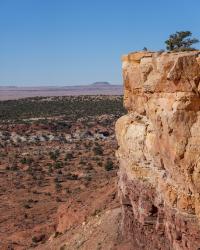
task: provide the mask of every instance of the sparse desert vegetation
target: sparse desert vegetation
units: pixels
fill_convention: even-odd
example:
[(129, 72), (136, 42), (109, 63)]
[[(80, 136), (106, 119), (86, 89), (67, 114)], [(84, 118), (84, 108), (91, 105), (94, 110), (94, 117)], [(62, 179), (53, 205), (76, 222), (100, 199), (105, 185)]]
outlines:
[[(52, 235), (56, 235), (66, 229), (59, 224), (59, 210), (63, 211), (62, 206), (69, 206), (78, 216), (80, 221), (118, 204), (116, 196), (116, 176), (118, 165), (114, 155), (117, 145), (114, 133), (114, 125), (117, 118), (123, 115), (122, 96), (79, 96), (71, 97), (32, 98), (0, 102), (0, 211), (1, 215), (0, 224), (0, 249), (28, 249), (33, 248), (43, 243)], [(66, 218), (71, 220), (70, 225), (75, 225), (78, 221), (66, 214)]]

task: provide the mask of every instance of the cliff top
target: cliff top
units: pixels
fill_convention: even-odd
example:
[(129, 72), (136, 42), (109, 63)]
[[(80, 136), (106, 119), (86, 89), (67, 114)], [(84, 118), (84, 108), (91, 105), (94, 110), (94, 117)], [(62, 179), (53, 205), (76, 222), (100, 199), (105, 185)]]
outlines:
[(163, 56), (167, 56), (178, 57), (182, 56), (197, 55), (197, 57), (200, 53), (200, 50), (195, 50), (193, 51), (175, 52), (168, 52), (166, 51), (162, 52), (156, 51), (158, 52), (148, 51), (138, 51), (132, 52), (126, 55), (123, 55), (122, 57), (122, 61), (132, 61), (139, 62), (142, 58), (147, 57), (151, 57), (156, 56), (154, 57)]

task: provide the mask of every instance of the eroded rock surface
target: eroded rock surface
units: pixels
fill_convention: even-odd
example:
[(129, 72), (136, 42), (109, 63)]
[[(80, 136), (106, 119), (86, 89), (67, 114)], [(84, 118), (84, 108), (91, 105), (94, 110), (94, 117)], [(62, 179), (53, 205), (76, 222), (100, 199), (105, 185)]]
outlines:
[(123, 57), (124, 97), (124, 104), (129, 113), (117, 120), (116, 131), (119, 147), (117, 155), (120, 162), (119, 181), (119, 190), (123, 212), (122, 233), (132, 241), (132, 249), (194, 250), (200, 249), (200, 131), (200, 51), (193, 52), (171, 53), (160, 53), (142, 52), (132, 53)]

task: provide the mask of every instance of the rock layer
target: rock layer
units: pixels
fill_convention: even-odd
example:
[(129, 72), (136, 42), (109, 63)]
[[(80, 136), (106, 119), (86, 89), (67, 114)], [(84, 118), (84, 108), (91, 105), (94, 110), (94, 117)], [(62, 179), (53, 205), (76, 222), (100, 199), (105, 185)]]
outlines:
[(192, 52), (166, 53), (136, 52), (123, 57), (124, 101), (128, 114), (120, 118), (116, 124), (116, 133), (119, 146), (117, 154), (120, 163), (119, 180), (119, 191), (123, 213), (122, 229), (124, 236), (128, 237), (132, 242), (133, 249), (194, 250), (200, 249), (200, 141), (200, 51)]

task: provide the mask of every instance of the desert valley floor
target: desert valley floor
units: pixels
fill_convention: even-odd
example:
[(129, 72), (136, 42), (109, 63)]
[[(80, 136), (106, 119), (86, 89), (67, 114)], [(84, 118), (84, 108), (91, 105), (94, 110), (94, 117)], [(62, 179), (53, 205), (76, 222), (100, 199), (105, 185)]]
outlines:
[[(70, 96), (66, 97), (39, 97), (16, 100), (0, 101), (0, 211), (1, 215), (0, 222), (0, 249), (31, 249), (37, 247), (43, 250), (50, 239), (60, 239), (67, 231), (73, 235), (73, 230), (81, 226), (89, 220), (94, 222), (99, 216), (103, 215), (102, 219), (109, 214), (109, 209), (115, 209), (116, 213), (119, 206), (117, 195), (117, 176), (118, 164), (115, 157), (115, 151), (117, 147), (114, 131), (115, 122), (124, 112), (122, 101), (122, 96)], [(73, 240), (70, 247), (61, 249), (77, 249)], [(94, 243), (101, 249), (101, 242)], [(54, 249), (60, 249), (56, 245)]]

